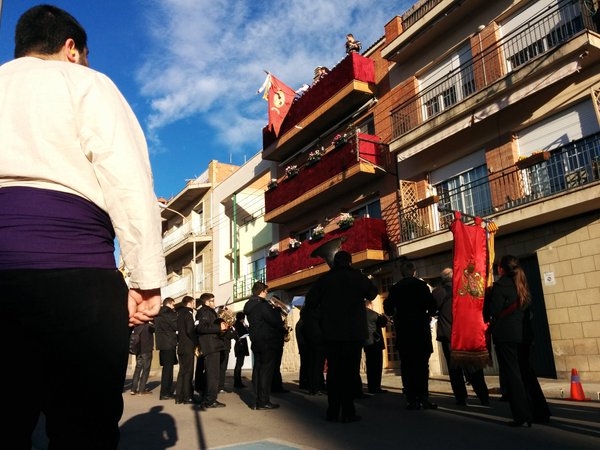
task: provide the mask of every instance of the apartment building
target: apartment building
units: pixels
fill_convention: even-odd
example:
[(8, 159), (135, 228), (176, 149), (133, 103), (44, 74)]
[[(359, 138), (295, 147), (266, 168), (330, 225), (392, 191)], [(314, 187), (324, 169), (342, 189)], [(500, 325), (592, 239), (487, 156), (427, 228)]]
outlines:
[[(478, 216), (497, 223), (495, 254), (512, 253), (522, 260), (533, 292), (536, 323), (536, 368), (540, 376), (567, 378), (574, 367), (589, 380), (600, 380), (600, 191), (599, 60), (598, 7), (596, 2), (551, 0), (529, 1), (421, 1), (386, 24), (383, 38), (362, 54), (350, 54), (293, 103), (278, 136), (264, 127), (262, 157), (277, 164), (276, 176), (265, 193), (265, 221), (279, 225), (279, 238), (265, 264), (268, 285), (283, 291), (287, 300), (305, 293), (317, 276), (328, 270), (327, 255), (340, 248), (352, 252), (354, 263), (377, 282), (384, 299), (388, 286), (397, 280), (396, 262), (403, 257), (415, 261), (420, 276), (434, 284), (442, 268), (451, 264), (453, 239), (448, 227), (456, 210), (467, 219)], [(398, 367), (389, 333), (387, 369)], [(432, 356), (432, 373), (445, 370), (440, 357)], [(345, 227), (341, 218), (352, 216), (352, 227)]]
[(599, 11), (597, 1), (540, 0), (536, 1), (430, 0), (419, 2), (401, 16), (394, 17), (386, 24), (384, 41), (373, 50), (374, 61), (387, 61), (386, 72), (378, 82), (381, 93), (386, 83), (390, 90), (379, 97), (374, 123), (375, 131), (397, 161), (399, 237), (396, 247), (397, 255), (415, 260), (421, 277), (432, 279), (452, 260), (452, 236), (448, 229), (453, 211), (494, 221), (499, 226), (495, 241), (495, 255), (510, 253), (521, 258), (532, 290), (536, 328), (535, 367), (539, 376), (567, 378), (574, 367), (588, 380), (600, 380), (600, 127), (599, 123), (600, 59)]
[(238, 170), (239, 166), (223, 163), (213, 160), (209, 164), (207, 169), (198, 177), (189, 181), (181, 191), (171, 199), (159, 199), (162, 209), (161, 214), (163, 222), (163, 247), (165, 256), (168, 279), (168, 285), (161, 289), (161, 298), (172, 297), (178, 302), (185, 295), (190, 295), (196, 298), (202, 293), (213, 289), (213, 276), (212, 272), (213, 256), (213, 225), (215, 221), (212, 206), (212, 192), (215, 187), (233, 173)]

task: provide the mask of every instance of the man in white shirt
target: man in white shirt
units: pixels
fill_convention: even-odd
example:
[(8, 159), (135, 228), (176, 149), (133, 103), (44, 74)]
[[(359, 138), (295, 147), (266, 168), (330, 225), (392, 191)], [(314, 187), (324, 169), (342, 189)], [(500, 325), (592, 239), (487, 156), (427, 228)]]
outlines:
[[(15, 31), (15, 59), (0, 66), (0, 227), (0, 292), (1, 298), (0, 339), (8, 344), (3, 355), (11, 366), (19, 369), (17, 377), (11, 370), (2, 371), (1, 383), (19, 394), (6, 397), (4, 406), (11, 412), (0, 430), (10, 436), (16, 448), (31, 448), (31, 435), (42, 412), (46, 417), (46, 430), (52, 448), (88, 448), (117, 449), (119, 438), (118, 423), (123, 411), (122, 392), (128, 360), (129, 327), (149, 321), (160, 310), (160, 288), (166, 284), (159, 209), (155, 196), (145, 137), (133, 112), (115, 85), (104, 75), (88, 68), (87, 32), (70, 14), (54, 6), (40, 5), (27, 10), (20, 18)], [(129, 290), (114, 261), (115, 234), (130, 277)]]

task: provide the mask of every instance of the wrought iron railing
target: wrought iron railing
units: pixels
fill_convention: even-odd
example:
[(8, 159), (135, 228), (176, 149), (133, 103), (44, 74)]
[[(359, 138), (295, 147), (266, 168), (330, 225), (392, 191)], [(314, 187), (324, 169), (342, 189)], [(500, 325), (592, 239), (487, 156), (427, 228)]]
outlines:
[(245, 298), (247, 298), (252, 295), (251, 291), (253, 284), (257, 281), (266, 282), (266, 268), (264, 267), (257, 270), (254, 273), (242, 276), (235, 280), (233, 284), (233, 301), (239, 300)]
[(524, 164), (528, 160), (520, 161), (510, 168), (461, 185), (454, 189), (443, 190), (437, 185), (437, 195), (429, 201), (424, 200), (400, 209), (401, 241), (405, 242), (447, 229), (453, 218), (448, 211), (457, 210), (482, 218), (564, 192), (571, 191), (587, 184), (600, 181), (600, 132), (549, 151), (539, 152), (545, 157), (537, 158), (533, 155), (529, 159), (538, 161), (530, 165)]
[[(439, 81), (414, 95), (391, 113), (393, 139), (399, 137), (484, 89), (505, 75), (563, 44), (585, 28), (595, 30), (597, 28), (589, 14), (583, 14), (580, 2), (563, 0), (532, 20), (525, 23), (517, 29), (502, 38), (494, 46), (486, 47), (484, 51), (452, 70)], [(504, 67), (498, 67), (498, 61), (505, 61)]]

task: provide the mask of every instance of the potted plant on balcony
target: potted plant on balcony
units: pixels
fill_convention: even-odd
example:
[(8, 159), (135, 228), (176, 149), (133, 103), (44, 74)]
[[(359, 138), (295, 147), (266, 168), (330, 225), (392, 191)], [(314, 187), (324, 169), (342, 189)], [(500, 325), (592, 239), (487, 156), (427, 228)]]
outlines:
[(290, 165), (285, 168), (285, 171), (287, 179), (288, 179), (292, 178), (298, 174), (298, 169), (297, 165)]
[(292, 237), (290, 237), (288, 243), (288, 247), (291, 249), (296, 249), (300, 247), (301, 243), (301, 242), (296, 239)]
[(332, 143), (333, 147), (336, 148), (340, 146), (345, 144), (347, 141), (348, 137), (346, 133), (342, 134), (338, 134), (334, 136)]
[(278, 182), (276, 178), (272, 178), (269, 182), (267, 187), (269, 191), (270, 190), (274, 189), (278, 186)]
[(346, 212), (347, 213), (341, 213), (338, 217), (337, 223), (338, 225), (341, 229), (345, 229), (349, 228), (353, 225), (354, 221), (354, 217), (350, 214)]
[(274, 257), (278, 256), (279, 252), (278, 246), (279, 245), (275, 244), (271, 246), (268, 251), (268, 256), (273, 258)]
[(532, 166), (547, 160), (550, 158), (550, 152), (546, 151), (538, 151), (540, 152), (535, 152), (528, 156), (524, 157), (520, 157), (518, 161), (516, 162), (516, 166), (521, 170)]
[(324, 237), (325, 231), (323, 226), (319, 224), (320, 225), (315, 226), (311, 233), (311, 240), (318, 240)]
[(321, 147), (309, 152), (307, 159), (307, 164), (308, 166), (313, 165), (320, 161), (321, 158), (325, 152), (324, 148), (322, 147)]

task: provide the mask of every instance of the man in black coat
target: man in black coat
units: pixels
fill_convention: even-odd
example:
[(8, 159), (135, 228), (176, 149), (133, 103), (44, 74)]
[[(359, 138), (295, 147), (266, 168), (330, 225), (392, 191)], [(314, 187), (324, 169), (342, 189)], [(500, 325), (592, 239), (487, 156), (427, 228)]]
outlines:
[(157, 316), (154, 321), (155, 327), (155, 335), (156, 347), (159, 352), (159, 361), (162, 368), (161, 377), (160, 400), (172, 399), (174, 391), (173, 378), (174, 365), (177, 364), (177, 355), (176, 351), (177, 345), (177, 314), (174, 307), (175, 303), (173, 298), (168, 297), (163, 300), (162, 306)]
[(401, 266), (402, 279), (392, 286), (383, 305), (385, 314), (393, 317), (396, 336), (395, 342), (401, 364), (401, 374), (403, 385), (403, 391), (408, 402), (407, 409), (436, 409), (437, 405), (429, 401), (428, 383), (429, 373), (429, 359), (433, 350), (430, 323), (437, 310), (436, 304), (428, 285), (422, 280), (415, 277), (416, 271), (414, 264), (409, 261), (404, 261)]
[(378, 294), (377, 288), (368, 277), (358, 270), (351, 267), (351, 254), (345, 251), (338, 251), (334, 256), (332, 268), (318, 279), (307, 294), (303, 314), (305, 330), (315, 327), (308, 322), (318, 317), (319, 329), (323, 339), (328, 368), (327, 375), (328, 409), (325, 416), (328, 421), (339, 421), (341, 411), (341, 422), (353, 422), (361, 419), (356, 414), (354, 402), (355, 383), (360, 374), (360, 365), (362, 348), (368, 334), (365, 301), (375, 299)]
[(189, 296), (184, 296), (178, 309), (178, 316), (177, 320), (178, 332), (178, 343), (177, 352), (179, 359), (179, 370), (177, 378), (176, 391), (176, 404), (185, 404), (194, 403), (193, 396), (192, 382), (194, 366), (194, 354), (198, 341), (194, 323), (194, 312), (193, 308), (195, 301), (193, 297)]
[(278, 409), (279, 404), (271, 403), (270, 399), (271, 385), (278, 352), (286, 331), (279, 310), (275, 309), (271, 303), (265, 299), (269, 288), (264, 282), (256, 281), (252, 288), (252, 295), (245, 305), (243, 311), (246, 315), (249, 325), (249, 331), (251, 342), (251, 348), (254, 354), (254, 362), (252, 380), (255, 402), (252, 409)]
[(202, 306), (197, 312), (196, 319), (196, 331), (198, 335), (199, 343), (202, 354), (202, 358), (204, 358), (205, 384), (203, 392), (202, 405), (206, 408), (214, 408), (227, 406), (217, 400), (219, 388), (220, 364), (220, 357), (221, 353), (226, 347), (223, 335), (229, 327), (225, 321), (220, 318), (215, 310), (215, 296), (211, 293), (204, 293), (200, 296), (199, 301)]

